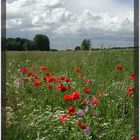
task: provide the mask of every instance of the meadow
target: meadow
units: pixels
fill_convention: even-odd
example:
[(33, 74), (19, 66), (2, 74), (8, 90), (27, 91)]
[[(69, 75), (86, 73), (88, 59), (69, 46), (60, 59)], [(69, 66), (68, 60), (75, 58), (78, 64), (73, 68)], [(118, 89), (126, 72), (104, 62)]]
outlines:
[(82, 51), (48, 52), (6, 52), (6, 134), (7, 140), (131, 140), (134, 133), (134, 96), (135, 92), (134, 87), (134, 80), (135, 76), (134, 71), (134, 49), (117, 49), (115, 50)]

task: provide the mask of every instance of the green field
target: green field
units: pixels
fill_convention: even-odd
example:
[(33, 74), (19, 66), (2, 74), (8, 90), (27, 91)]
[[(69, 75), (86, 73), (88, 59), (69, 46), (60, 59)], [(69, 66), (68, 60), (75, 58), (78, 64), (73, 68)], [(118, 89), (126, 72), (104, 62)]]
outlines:
[[(134, 49), (119, 49), (117, 50), (103, 50), (93, 51), (47, 52), (6, 52), (6, 94), (7, 100), (6, 111), (6, 134), (7, 140), (131, 140), (131, 138), (134, 133), (134, 128), (133, 124), (134, 120), (133, 116), (134, 109), (133, 96), (134, 92), (128, 93), (128, 89), (134, 86), (134, 80), (130, 79), (130, 75), (134, 72)], [(76, 91), (81, 95), (74, 100), (64, 100), (64, 95), (66, 94), (70, 95)], [(43, 78), (46, 74), (46, 72), (50, 72), (58, 80), (54, 81), (49, 81), (50, 75), (43, 82)], [(70, 107), (76, 108), (72, 111), (73, 115), (69, 115), (68, 110), (66, 110)], [(87, 87), (90, 89), (90, 93), (84, 93), (83, 89)], [(79, 115), (76, 113), (80, 110), (85, 111), (83, 115)], [(68, 90), (62, 90), (60, 86), (62, 83)], [(118, 71), (117, 67), (118, 65), (122, 65), (123, 69)], [(61, 115), (65, 115), (66, 119), (62, 121), (60, 118)], [(34, 85), (34, 81), (39, 81), (40, 85), (36, 86)], [(47, 70), (41, 70), (40, 66), (46, 66)], [(83, 104), (81, 100), (86, 100), (89, 104)], [(35, 74), (32, 76), (28, 76), (29, 71)], [(21, 69), (26, 67), (25, 72), (21, 72)], [(71, 79), (68, 83), (63, 79)], [(85, 83), (86, 79), (92, 82), (90, 83)], [(76, 68), (80, 68), (80, 70), (75, 71)], [(39, 76), (36, 79), (35, 76)], [(20, 80), (17, 82), (14, 80)]]

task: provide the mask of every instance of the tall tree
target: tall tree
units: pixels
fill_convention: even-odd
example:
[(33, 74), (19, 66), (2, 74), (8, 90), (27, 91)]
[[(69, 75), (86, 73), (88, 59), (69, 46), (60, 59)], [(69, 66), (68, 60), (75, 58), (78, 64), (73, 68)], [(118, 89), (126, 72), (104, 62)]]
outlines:
[(50, 51), (50, 43), (49, 38), (45, 35), (41, 34), (37, 34), (34, 38), (33, 40), (34, 42), (35, 47), (40, 50), (43, 51)]
[(84, 39), (82, 42), (81, 46), (81, 50), (90, 50), (91, 48), (92, 43), (90, 39)]

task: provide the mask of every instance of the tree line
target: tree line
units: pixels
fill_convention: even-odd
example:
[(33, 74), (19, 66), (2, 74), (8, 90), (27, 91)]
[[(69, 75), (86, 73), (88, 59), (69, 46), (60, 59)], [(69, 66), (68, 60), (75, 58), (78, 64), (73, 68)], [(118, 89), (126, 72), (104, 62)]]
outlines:
[[(37, 34), (33, 39), (33, 41), (28, 39), (22, 38), (7, 38), (6, 41), (5, 46), (6, 44), (6, 50), (11, 51), (30, 51), (34, 50), (47, 51), (57, 51), (57, 49), (51, 49), (50, 46), (50, 42), (48, 36), (41, 34)], [(90, 50), (91, 48), (91, 41), (88, 39), (84, 39), (81, 44), (81, 46), (77, 46), (76, 45), (75, 50)]]
[[(11, 51), (30, 51), (34, 50), (47, 51), (59, 51), (56, 49), (51, 49), (50, 46), (50, 42), (48, 36), (41, 34), (37, 34), (33, 39), (33, 41), (28, 39), (22, 38), (10, 38), (6, 39), (6, 41), (5, 46), (6, 44), (6, 50)], [(90, 39), (84, 39), (81, 43), (81, 45), (80, 46), (76, 46), (74, 49), (75, 51), (82, 50), (93, 50), (108, 49), (106, 48), (104, 48), (103, 42), (100, 47), (101, 48), (92, 48), (92, 43)], [(107, 48), (109, 49), (122, 49), (125, 47), (115, 47), (117, 48)], [(73, 51), (70, 49), (66, 50), (69, 51)]]
[(28, 39), (22, 38), (10, 38), (6, 39), (6, 43), (5, 44), (6, 46), (6, 50), (11, 51), (26, 51), (30, 50), (28, 51), (35, 50), (46, 51), (50, 51), (50, 43), (49, 38), (45, 35), (41, 34), (37, 34), (33, 39), (33, 41)]

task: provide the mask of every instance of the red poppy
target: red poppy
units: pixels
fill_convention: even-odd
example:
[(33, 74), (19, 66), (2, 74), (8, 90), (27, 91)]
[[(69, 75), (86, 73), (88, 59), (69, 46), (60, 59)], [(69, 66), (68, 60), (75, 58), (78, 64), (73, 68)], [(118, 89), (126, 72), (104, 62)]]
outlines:
[(48, 78), (45, 76), (43, 78), (43, 83), (45, 80), (46, 82)]
[(79, 122), (77, 125), (78, 127), (82, 129), (86, 129), (87, 127), (87, 125), (83, 123)]
[(69, 101), (67, 100), (71, 100), (71, 95), (67, 94), (65, 94), (63, 98), (65, 99), (63, 100)]
[(28, 72), (28, 77), (32, 76), (34, 74), (32, 72)]
[(65, 77), (63, 75), (60, 79), (61, 81), (65, 80)]
[(94, 99), (93, 98), (92, 103), (98, 105), (100, 103), (99, 98), (98, 100), (95, 96)]
[(84, 104), (87, 105), (88, 103), (88, 101), (87, 100), (83, 100), (81, 101), (83, 105)]
[(46, 70), (47, 69), (46, 66), (41, 66), (40, 69), (42, 70)]
[(132, 96), (132, 93), (135, 92), (135, 88), (134, 87), (130, 87), (128, 90), (128, 96)]
[(91, 93), (90, 92), (90, 88), (87, 87), (83, 89), (83, 92), (87, 94)]
[(118, 65), (117, 68), (119, 70), (123, 70), (123, 66), (122, 65)]
[(27, 68), (25, 67), (20, 70), (24, 73), (26, 73), (27, 72)]
[(53, 82), (57, 82), (57, 78), (53, 76), (51, 76), (48, 80), (49, 83)]
[(132, 136), (131, 140), (139, 140), (139, 138), (134, 136)]
[(80, 96), (80, 93), (78, 91), (74, 91), (71, 95), (71, 99), (74, 100), (78, 100)]
[(79, 68), (75, 68), (76, 73), (77, 72), (80, 72), (82, 70)]
[(68, 89), (64, 86), (66, 85), (60, 84), (57, 86), (58, 91), (64, 92)]
[(34, 78), (35, 79), (39, 79), (39, 77), (35, 75)]
[(134, 87), (130, 87), (128, 90), (128, 93), (135, 92), (135, 88)]
[(71, 116), (73, 116), (75, 111), (75, 108), (71, 106), (72, 107), (68, 107), (68, 114)]
[(75, 108), (71, 106), (69, 107), (68, 108), (68, 112), (73, 112), (74, 113), (75, 112)]
[(38, 86), (42, 83), (40, 81), (34, 81), (34, 86)]
[(67, 78), (65, 79), (66, 83), (70, 83), (71, 81), (71, 79), (69, 78)]
[(46, 74), (49, 78), (51, 76), (51, 72), (46, 72)]
[(86, 82), (85, 80), (86, 84), (92, 84), (92, 80), (86, 80)]
[(133, 80), (137, 77), (136, 76), (134, 73), (130, 75), (130, 79)]
[(61, 115), (60, 114), (59, 119), (61, 122), (64, 122), (69, 118), (65, 115)]

